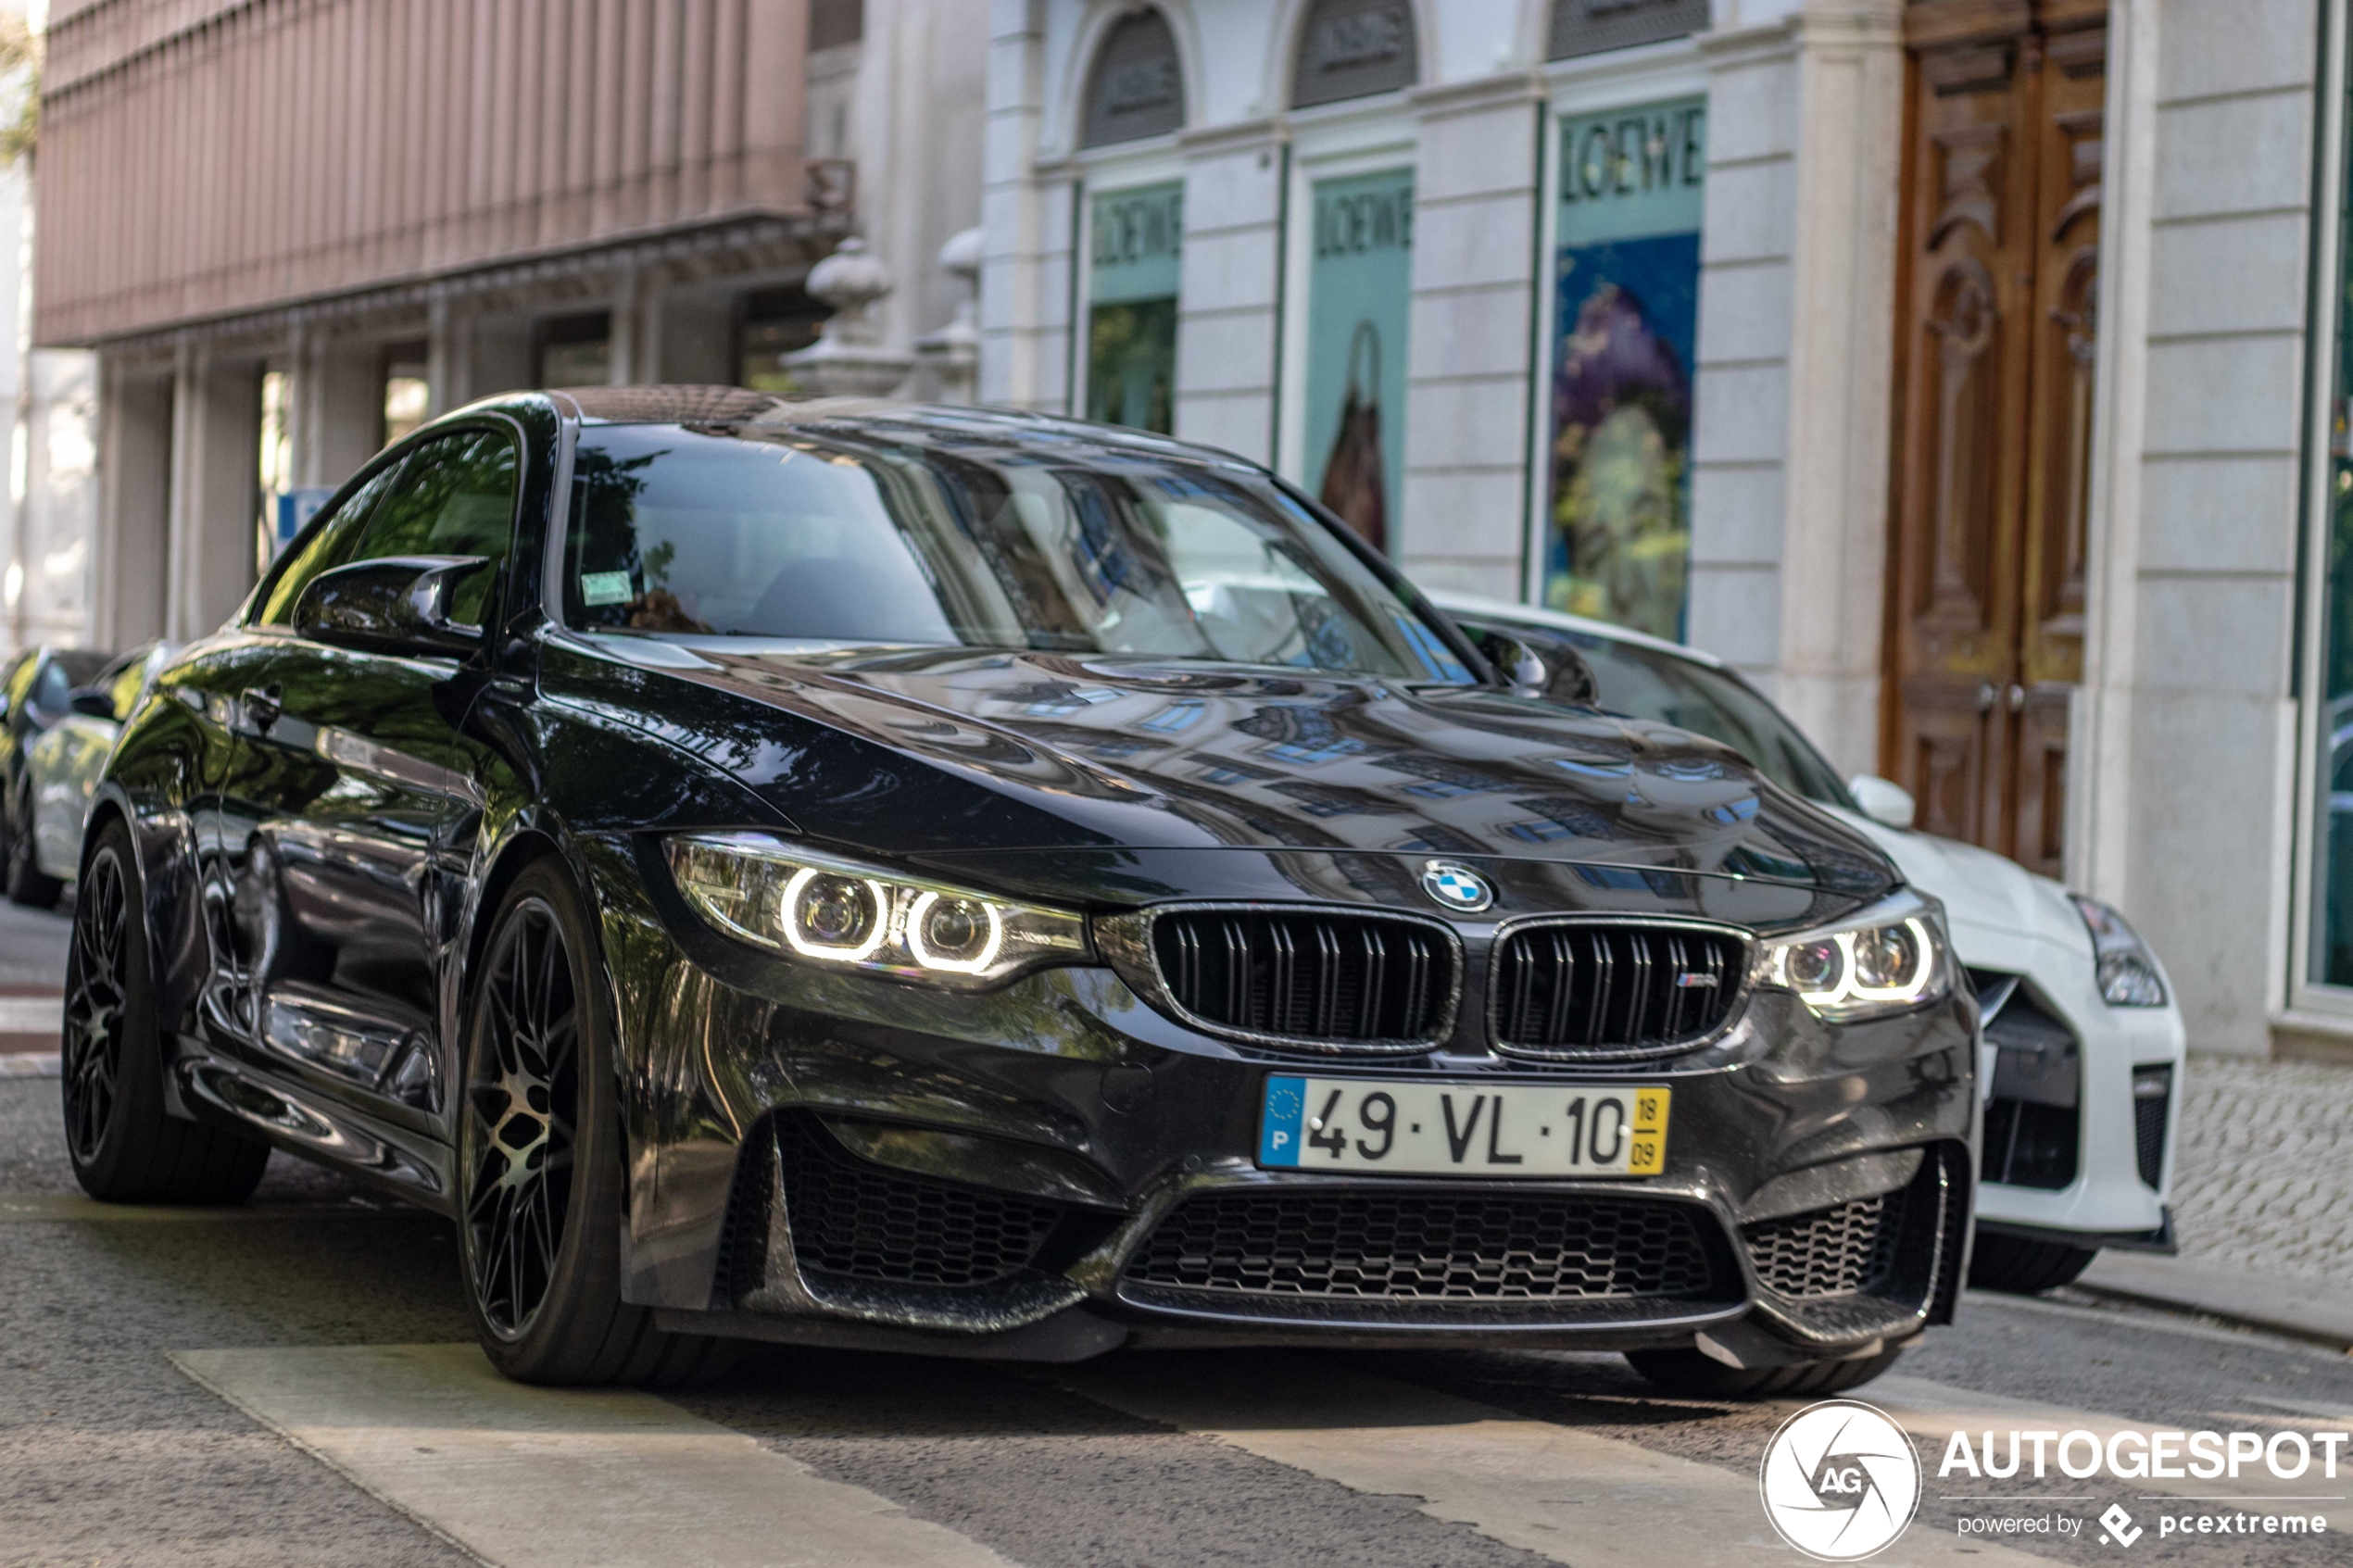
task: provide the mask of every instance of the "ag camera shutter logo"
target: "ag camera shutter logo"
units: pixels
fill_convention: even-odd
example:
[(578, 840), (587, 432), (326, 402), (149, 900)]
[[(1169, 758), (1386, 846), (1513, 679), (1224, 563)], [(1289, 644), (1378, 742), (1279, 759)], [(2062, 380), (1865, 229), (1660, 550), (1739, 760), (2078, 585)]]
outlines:
[(1921, 1493), (1921, 1469), (1909, 1437), (1892, 1418), (1874, 1407), (1854, 1400), (1829, 1400), (1807, 1407), (1786, 1420), (1768, 1443), (1760, 1470), (1760, 1493), (1768, 1519), (1786, 1542), (1803, 1554), (1824, 1562), (1850, 1562), (1869, 1557), (1897, 1540), (1915, 1515)]

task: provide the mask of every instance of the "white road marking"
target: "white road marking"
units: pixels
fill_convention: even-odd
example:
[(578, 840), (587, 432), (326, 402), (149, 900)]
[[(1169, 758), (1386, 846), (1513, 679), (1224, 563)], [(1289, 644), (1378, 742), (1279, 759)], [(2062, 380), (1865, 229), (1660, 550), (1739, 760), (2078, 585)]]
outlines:
[(183, 1206), (120, 1204), (97, 1201), (80, 1194), (0, 1194), (0, 1223), (120, 1223), (233, 1221), (361, 1216), (375, 1214), (415, 1215), (424, 1211), (394, 1201), (378, 1204), (267, 1204), (234, 1206)]
[(598, 1564), (694, 1563), (699, 1568), (1009, 1568), (995, 1552), (943, 1526), (913, 1519), (878, 1494), (826, 1479), (750, 1438), (644, 1393), (535, 1389), (502, 1380), (471, 1345), (177, 1351), (170, 1358), (186, 1374), (376, 1496), (496, 1568), (585, 1568)]
[(0, 997), (0, 1034), (57, 1034), (62, 1028), (63, 998), (61, 995), (42, 997)]
[[(1158, 1365), (1139, 1358), (1113, 1368), (1083, 1368), (1063, 1379), (1076, 1393), (1132, 1414), (1214, 1438), (1367, 1494), (1419, 1497), (1424, 1512), (1557, 1562), (1708, 1564), (1747, 1562), (1763, 1553), (1793, 1562), (1805, 1562), (1773, 1532), (1763, 1512), (1756, 1475), (1655, 1452), (1641, 1446), (1315, 1361), (1295, 1376), (1269, 1375), (1264, 1360), (1223, 1376), (1215, 1365), (1190, 1358)], [(1874, 1562), (1888, 1565), (1969, 1561), (1982, 1568), (2028, 1568), (2044, 1561), (1976, 1537), (1963, 1539), (1918, 1522)]]

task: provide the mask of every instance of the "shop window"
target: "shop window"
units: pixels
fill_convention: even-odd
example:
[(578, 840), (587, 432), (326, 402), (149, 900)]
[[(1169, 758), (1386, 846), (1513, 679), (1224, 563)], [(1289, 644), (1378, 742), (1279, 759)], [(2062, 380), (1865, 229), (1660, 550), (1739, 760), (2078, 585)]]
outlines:
[(541, 325), (538, 341), (539, 386), (551, 388), (609, 384), (610, 378), (610, 316), (609, 311), (597, 311), (547, 320)]
[(1097, 52), (1085, 94), (1081, 145), (1090, 147), (1122, 143), (1173, 132), (1184, 124), (1183, 79), (1175, 37), (1165, 18), (1158, 10), (1148, 8), (1127, 16), (1113, 25)]
[(1302, 29), (1291, 92), (1292, 107), (1306, 107), (1412, 86), (1418, 78), (1417, 44), (1410, 0), (1316, 0)]
[(738, 384), (755, 390), (784, 395), (797, 390), (782, 358), (814, 345), (831, 310), (797, 285), (786, 287), (757, 292), (746, 297), (737, 342)]
[(2353, 171), (2348, 171), (2347, 187), (2340, 194), (2334, 358), (2326, 505), (2318, 521), (2323, 533), (2320, 558), (2325, 576), (2321, 615), (2318, 723), (2314, 759), (2318, 769), (2313, 832), (2315, 866), (2309, 979), (2319, 985), (2353, 987)]
[(1173, 405), (1183, 224), (1183, 183), (1170, 183), (1097, 194), (1090, 209), (1086, 402), (1088, 418), (1164, 433), (1173, 433)]
[(1671, 39), (1704, 31), (1710, 27), (1710, 0), (1554, 0), (1546, 57), (1555, 60)]
[(1705, 100), (1688, 99), (1562, 119), (1557, 148), (1552, 372), (1548, 425), (1549, 495), (1543, 556), (1545, 603), (1555, 608), (1601, 619), (1678, 641), (1683, 636), (1689, 553), (1689, 471), (1705, 148)]
[(427, 345), (421, 342), (396, 344), (386, 348), (384, 357), (383, 444), (388, 446), (422, 424), (429, 414), (430, 392)]
[(1390, 522), (1397, 513), (1404, 447), (1405, 378), (1414, 219), (1414, 173), (1410, 168), (1314, 182), (1304, 381), (1306, 476), (1321, 500), (1377, 549), (1391, 550)]

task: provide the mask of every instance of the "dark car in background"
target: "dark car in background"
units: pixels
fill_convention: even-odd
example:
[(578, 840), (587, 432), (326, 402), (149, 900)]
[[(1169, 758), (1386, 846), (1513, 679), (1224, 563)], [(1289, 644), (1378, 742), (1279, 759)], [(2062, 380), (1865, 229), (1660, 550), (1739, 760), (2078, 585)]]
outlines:
[(107, 652), (40, 645), (21, 652), (0, 670), (0, 884), (12, 901), (38, 908), (51, 907), (58, 897), (59, 884), (41, 872), (34, 849), (32, 784), (26, 756), (33, 742), (71, 713), (73, 694), (105, 668), (110, 657)]
[(68, 1004), (63, 1110), (81, 1182), (107, 1200), (232, 1201), (251, 1189), (271, 1148), (342, 1168), (457, 1220), (466, 1292), (492, 1361), (522, 1380), (663, 1382), (707, 1373), (736, 1339), (1071, 1361), (1123, 1345), (1518, 1346), (1617, 1349), (1666, 1386), (1723, 1394), (1836, 1389), (1867, 1380), (1952, 1307), (1965, 1263), (1976, 1128), (1974, 1002), (1950, 960), (1940, 915), (1869, 842), (1711, 740), (1551, 700), (1555, 671), (1506, 637), (1476, 646), (1332, 519), (1256, 466), (1162, 438), (1039, 416), (642, 387), (505, 396), (441, 418), (371, 461), (296, 539), (232, 624), (164, 663), (108, 762), (86, 830)]

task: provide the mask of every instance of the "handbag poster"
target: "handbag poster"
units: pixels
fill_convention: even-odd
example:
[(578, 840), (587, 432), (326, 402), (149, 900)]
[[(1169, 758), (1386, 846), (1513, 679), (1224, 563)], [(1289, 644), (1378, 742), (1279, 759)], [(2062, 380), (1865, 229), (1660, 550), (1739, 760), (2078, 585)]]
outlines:
[(1690, 455), (1705, 165), (1705, 100), (1689, 99), (1564, 119), (1561, 130), (1550, 423), (1550, 491), (1544, 556), (1544, 603), (1680, 642), (1684, 638), (1689, 555)]
[(1408, 168), (1315, 182), (1304, 392), (1305, 474), (1317, 497), (1378, 550), (1393, 550), (1404, 445), (1406, 338), (1410, 310), (1414, 172)]
[(1173, 404), (1183, 229), (1183, 184), (1176, 182), (1097, 194), (1090, 206), (1085, 404), (1088, 418), (1165, 434), (1173, 433)]

